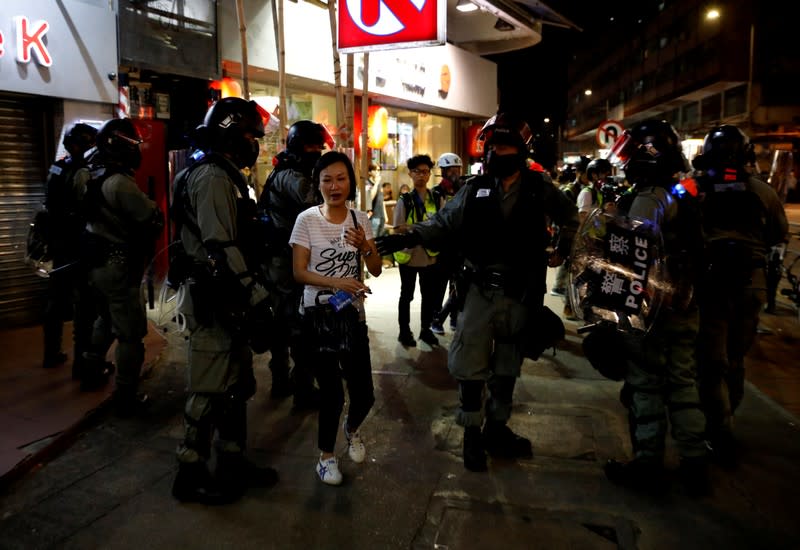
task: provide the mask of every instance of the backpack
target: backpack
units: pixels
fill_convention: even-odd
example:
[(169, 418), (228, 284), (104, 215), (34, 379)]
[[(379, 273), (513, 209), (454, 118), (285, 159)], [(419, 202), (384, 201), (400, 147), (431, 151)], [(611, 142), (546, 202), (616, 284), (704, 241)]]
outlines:
[(267, 177), (257, 204), (257, 216), (259, 221), (260, 233), (264, 243), (271, 256), (286, 255), (291, 256), (291, 248), (288, 244), (291, 230), (276, 226), (274, 219), (275, 208), (270, 199), (272, 186), (278, 175), (285, 170), (296, 168), (296, 163), (291, 156), (282, 151), (274, 160), (275, 166)]
[[(173, 200), (169, 210), (170, 217), (175, 223), (172, 244), (180, 243), (180, 232), (185, 225), (201, 242), (201, 230), (187, 214), (192, 210), (188, 193), (188, 181), (194, 170), (203, 165), (212, 163), (223, 169), (237, 188), (241, 196), (237, 201), (237, 226), (239, 230), (237, 241), (248, 265), (252, 269), (251, 263), (262, 260), (264, 256), (263, 235), (263, 224), (257, 216), (255, 203), (251, 200), (241, 173), (227, 162), (213, 153), (206, 154), (199, 150), (192, 156), (193, 162), (176, 175), (173, 184)], [(169, 248), (176, 253), (171, 257), (167, 283), (175, 289), (182, 284), (190, 274), (194, 260), (186, 252), (182, 245)]]
[(37, 275), (47, 278), (53, 267), (54, 242), (59, 235), (63, 239), (76, 239), (74, 228), (81, 227), (78, 206), (75, 197), (69, 193), (67, 185), (75, 171), (71, 161), (68, 157), (56, 161), (50, 168), (46, 184), (46, 192), (45, 201), (41, 208), (35, 212), (29, 226), (26, 242), (25, 262), (32, 267)]

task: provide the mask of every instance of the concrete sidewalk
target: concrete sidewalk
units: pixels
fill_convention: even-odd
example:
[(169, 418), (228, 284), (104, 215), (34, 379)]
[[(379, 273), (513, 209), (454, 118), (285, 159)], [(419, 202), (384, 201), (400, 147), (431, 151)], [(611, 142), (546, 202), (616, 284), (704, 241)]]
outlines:
[[(0, 548), (200, 548), (495, 548), (784, 548), (800, 547), (800, 524), (796, 521), (800, 486), (800, 441), (797, 418), (785, 409), (799, 404), (796, 392), (781, 404), (750, 383), (736, 425), (742, 444), (741, 464), (735, 471), (713, 469), (714, 495), (700, 500), (689, 498), (678, 484), (667, 496), (657, 499), (627, 491), (607, 482), (601, 469), (605, 459), (630, 457), (626, 415), (618, 401), (619, 384), (600, 377), (582, 357), (575, 323), (567, 322), (568, 336), (556, 355), (525, 362), (517, 387), (511, 427), (533, 440), (535, 458), (524, 462), (493, 461), (488, 474), (465, 472), (460, 456), (462, 430), (452, 422), (457, 401), (456, 388), (446, 368), (446, 347), (452, 335), (441, 337), (443, 347), (405, 349), (397, 344), (396, 302), (399, 291), (398, 271), (391, 269), (367, 283), (374, 289), (367, 302), (376, 402), (361, 431), (369, 453), (365, 464), (350, 463), (340, 437), (338, 449), (346, 483), (338, 489), (323, 485), (316, 476), (316, 415), (291, 411), (291, 400), (270, 401), (268, 355), (257, 356), (256, 369), (260, 389), (249, 406), (250, 457), (278, 468), (282, 481), (270, 491), (253, 490), (233, 506), (218, 508), (176, 504), (169, 492), (175, 469), (174, 448), (181, 439), (185, 342), (171, 335), (145, 388), (153, 397), (153, 406), (145, 418), (119, 420), (101, 411), (70, 447), (12, 485), (0, 502)], [(777, 315), (763, 317), (772, 333), (760, 335), (747, 370), (769, 377), (777, 389), (800, 380), (800, 366), (796, 360), (800, 332), (795, 313), (782, 301)], [(412, 329), (417, 333), (419, 293), (412, 304)], [(547, 305), (560, 314), (561, 299), (547, 296)], [(667, 463), (674, 469), (677, 459), (670, 445)]]
[[(72, 354), (72, 323), (64, 323), (63, 346), (69, 357), (66, 363), (56, 368), (42, 369), (43, 339), (41, 327), (29, 327), (0, 331), (0, 419), (0, 489), (61, 449), (92, 420), (94, 412), (106, 402), (114, 387), (112, 378), (106, 386), (97, 391), (81, 392), (79, 383), (71, 378)], [(166, 341), (151, 325), (145, 340), (145, 359), (143, 373), (146, 378), (166, 346)], [(113, 345), (109, 353), (109, 360), (113, 360)]]

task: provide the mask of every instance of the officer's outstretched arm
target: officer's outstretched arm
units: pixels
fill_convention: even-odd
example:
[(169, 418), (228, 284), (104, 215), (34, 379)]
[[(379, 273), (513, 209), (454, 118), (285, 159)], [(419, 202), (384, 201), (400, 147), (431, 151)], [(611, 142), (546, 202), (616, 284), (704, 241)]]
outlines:
[(409, 230), (403, 233), (399, 233), (377, 237), (375, 242), (379, 255), (384, 256), (405, 249), (412, 248), (422, 243), (421, 235), (412, 226)]

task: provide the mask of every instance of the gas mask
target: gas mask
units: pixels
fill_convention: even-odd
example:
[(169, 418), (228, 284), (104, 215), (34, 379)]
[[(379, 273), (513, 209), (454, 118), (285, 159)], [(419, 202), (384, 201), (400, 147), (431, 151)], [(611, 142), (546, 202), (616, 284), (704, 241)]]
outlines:
[(487, 172), (492, 176), (503, 179), (510, 176), (524, 167), (524, 160), (521, 155), (517, 154), (503, 155), (497, 155), (494, 151), (490, 151), (487, 155)]
[(307, 174), (311, 174), (315, 165), (322, 155), (322, 151), (311, 151), (307, 152), (302, 152), (300, 155), (300, 163), (302, 172)]

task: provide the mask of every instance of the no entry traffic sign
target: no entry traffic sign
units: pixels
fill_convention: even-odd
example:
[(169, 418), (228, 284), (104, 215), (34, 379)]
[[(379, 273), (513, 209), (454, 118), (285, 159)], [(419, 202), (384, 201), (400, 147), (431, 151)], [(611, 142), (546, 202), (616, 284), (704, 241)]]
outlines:
[(599, 147), (606, 149), (611, 148), (617, 139), (622, 133), (624, 131), (624, 127), (621, 122), (613, 120), (606, 120), (601, 123), (596, 132), (596, 141)]

